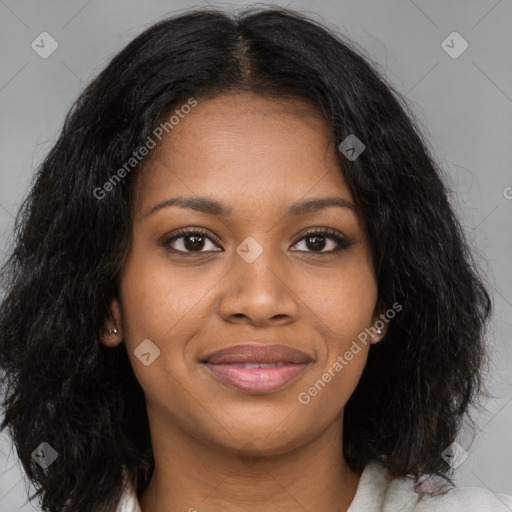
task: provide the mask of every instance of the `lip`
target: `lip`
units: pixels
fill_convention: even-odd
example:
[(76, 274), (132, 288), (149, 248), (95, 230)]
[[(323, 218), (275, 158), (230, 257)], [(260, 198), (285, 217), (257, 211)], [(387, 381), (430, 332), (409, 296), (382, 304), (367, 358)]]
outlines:
[(229, 347), (212, 353), (203, 358), (203, 362), (214, 364), (223, 364), (246, 363), (256, 362), (261, 363), (275, 363), (279, 362), (301, 364), (311, 362), (311, 357), (307, 354), (299, 350), (281, 344), (267, 345), (246, 344)]
[[(298, 378), (305, 370), (312, 360), (310, 356), (303, 352), (284, 345), (238, 345), (215, 352), (209, 355), (201, 361), (213, 376), (222, 382), (242, 391), (250, 393), (267, 393), (279, 390)], [(246, 364), (257, 365), (274, 365), (270, 367), (261, 367), (245, 368)]]

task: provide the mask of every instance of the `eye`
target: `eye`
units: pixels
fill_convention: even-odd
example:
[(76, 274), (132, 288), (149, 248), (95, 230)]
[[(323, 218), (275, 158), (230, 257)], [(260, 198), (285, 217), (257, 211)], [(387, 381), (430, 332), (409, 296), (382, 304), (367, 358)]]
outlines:
[[(306, 249), (300, 249), (293, 252), (309, 252), (316, 253), (320, 255), (327, 254), (332, 255), (350, 247), (353, 243), (348, 240), (336, 230), (329, 228), (320, 228), (303, 234), (295, 245), (302, 245)], [(323, 250), (326, 248), (331, 250)]]
[[(220, 244), (218, 238), (209, 234), (201, 228), (183, 228), (174, 233), (170, 236), (164, 237), (160, 244), (173, 252), (186, 254), (216, 252), (222, 251), (222, 249), (215, 246)], [(308, 252), (321, 255), (332, 255), (350, 247), (353, 243), (346, 239), (342, 234), (335, 230), (327, 227), (313, 230), (301, 235), (294, 245), (298, 245), (302, 244), (303, 248), (292, 252)]]
[(219, 248), (215, 249), (214, 243), (216, 244), (221, 243), (217, 238), (207, 234), (205, 230), (198, 228), (191, 229), (187, 228), (174, 233), (172, 237), (164, 237), (161, 243), (164, 247), (169, 249), (174, 252), (189, 253), (216, 252), (223, 250)]

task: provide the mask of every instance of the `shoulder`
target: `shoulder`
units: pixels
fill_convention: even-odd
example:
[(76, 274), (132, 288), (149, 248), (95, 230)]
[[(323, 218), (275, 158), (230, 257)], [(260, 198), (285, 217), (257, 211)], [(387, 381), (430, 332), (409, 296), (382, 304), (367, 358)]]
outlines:
[(452, 512), (469, 512), (473, 511), (484, 512), (512, 512), (512, 497), (504, 494), (495, 494), (487, 489), (471, 487), (464, 487), (451, 489), (447, 494), (440, 496), (431, 496), (423, 497), (423, 503), (420, 502), (413, 512), (430, 512), (444, 510)]
[[(388, 501), (395, 502), (399, 495), (403, 504), (403, 512), (500, 512), (512, 512), (512, 497), (505, 495), (495, 494), (487, 489), (474, 487), (454, 487), (439, 495), (428, 494), (418, 495), (414, 489), (414, 482), (406, 477), (398, 481), (396, 485), (390, 487), (391, 494)], [(388, 512), (388, 508), (384, 508), (384, 512)]]
[[(423, 493), (413, 479), (408, 477), (396, 478), (390, 478), (385, 467), (382, 463), (375, 461), (366, 467), (361, 477), (360, 484), (352, 505), (347, 512), (358, 512), (369, 509), (373, 512), (395, 512), (399, 510), (403, 512), (512, 512), (512, 497), (504, 494), (496, 494), (487, 489), (472, 487), (456, 487), (448, 486), (442, 487), (439, 482), (434, 479), (426, 479), (422, 485)], [(375, 508), (368, 508), (364, 502), (373, 498), (373, 504), (378, 503)]]

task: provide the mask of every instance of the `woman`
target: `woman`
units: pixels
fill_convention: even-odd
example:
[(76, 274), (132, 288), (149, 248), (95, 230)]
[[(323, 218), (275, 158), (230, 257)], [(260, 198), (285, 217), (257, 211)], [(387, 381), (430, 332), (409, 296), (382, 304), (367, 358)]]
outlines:
[(485, 327), (491, 303), (447, 198), (447, 191), (404, 102), (351, 44), (297, 13), (275, 8), (248, 11), (236, 17), (214, 10), (193, 11), (156, 23), (128, 45), (80, 96), (67, 118), (60, 137), (42, 165), (17, 220), (13, 252), (4, 270), (6, 293), (0, 316), (0, 363), (4, 372), (5, 420), (26, 473), (37, 486), (44, 511), (317, 511), (512, 511), (512, 498), (481, 489), (454, 489), (448, 477), (462, 458), (456, 438), (464, 416), (481, 391)]

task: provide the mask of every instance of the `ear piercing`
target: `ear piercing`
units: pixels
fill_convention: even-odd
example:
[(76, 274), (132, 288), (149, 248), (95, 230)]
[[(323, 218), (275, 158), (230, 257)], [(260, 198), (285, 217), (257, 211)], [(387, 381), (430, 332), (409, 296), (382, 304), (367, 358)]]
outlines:
[[(112, 328), (114, 329), (107, 329), (108, 333), (111, 334), (117, 334), (119, 332), (117, 328)], [(114, 323), (117, 324), (119, 323), (119, 320), (118, 320)]]
[[(376, 331), (379, 336), (382, 334), (382, 329), (380, 328), (375, 328)], [(374, 336), (373, 333), (370, 333), (370, 337), (373, 341)]]

